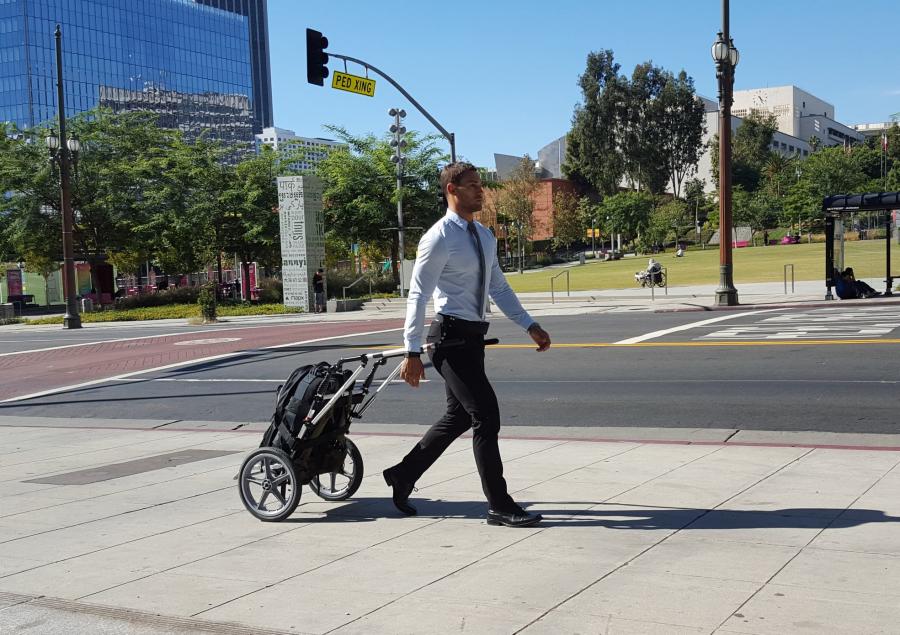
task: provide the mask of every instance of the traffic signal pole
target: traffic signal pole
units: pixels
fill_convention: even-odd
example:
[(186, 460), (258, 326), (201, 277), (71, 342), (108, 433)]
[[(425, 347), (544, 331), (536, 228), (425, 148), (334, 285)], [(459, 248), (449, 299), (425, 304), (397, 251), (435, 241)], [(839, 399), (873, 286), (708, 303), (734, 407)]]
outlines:
[(328, 45), (328, 40), (320, 32), (307, 28), (307, 67), (308, 83), (324, 86), (324, 80), (328, 75), (327, 63), (329, 56), (349, 62), (358, 64), (382, 77), (398, 90), (449, 142), (451, 151), (451, 162), (456, 162), (455, 133), (449, 132), (397, 82), (383, 71), (362, 60), (348, 56), (324, 51)]

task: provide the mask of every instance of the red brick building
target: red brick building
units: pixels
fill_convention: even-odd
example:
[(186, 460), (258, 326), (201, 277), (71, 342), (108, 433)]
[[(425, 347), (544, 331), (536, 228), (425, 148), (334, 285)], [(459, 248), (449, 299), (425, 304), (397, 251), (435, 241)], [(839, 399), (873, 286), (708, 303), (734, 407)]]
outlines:
[[(560, 192), (567, 192), (576, 193), (576, 187), (572, 182), (564, 179), (551, 178), (539, 181), (538, 186), (532, 197), (534, 201), (532, 241), (543, 241), (551, 239), (554, 235), (553, 212), (553, 197)], [(476, 219), (487, 227), (492, 228), (496, 236), (500, 239), (505, 239), (506, 235), (505, 228), (498, 223), (495, 203), (500, 190), (485, 188), (485, 202), (482, 212), (476, 214)]]

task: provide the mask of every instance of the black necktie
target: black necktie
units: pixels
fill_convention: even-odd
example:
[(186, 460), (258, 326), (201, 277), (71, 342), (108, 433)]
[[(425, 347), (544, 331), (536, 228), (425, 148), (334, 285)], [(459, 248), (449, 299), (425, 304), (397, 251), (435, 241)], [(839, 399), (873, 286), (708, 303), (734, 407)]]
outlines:
[(478, 255), (479, 265), (478, 305), (479, 319), (483, 319), (484, 313), (484, 290), (485, 268), (485, 260), (481, 241), (474, 222), (470, 221), (468, 224), (468, 230), (474, 238), (476, 250)]

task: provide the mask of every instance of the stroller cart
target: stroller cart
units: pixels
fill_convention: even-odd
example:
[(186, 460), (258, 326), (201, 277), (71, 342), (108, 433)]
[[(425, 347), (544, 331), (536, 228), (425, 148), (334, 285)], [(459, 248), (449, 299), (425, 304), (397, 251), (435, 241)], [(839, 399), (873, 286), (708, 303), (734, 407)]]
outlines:
[[(363, 460), (358, 448), (347, 436), (352, 418), (361, 418), (375, 398), (399, 375), (401, 364), (397, 365), (370, 395), (376, 371), (391, 358), (403, 357), (405, 349), (393, 349), (383, 352), (342, 359), (333, 364), (324, 362), (300, 367), (294, 371), (276, 393), (275, 411), (259, 447), (246, 457), (237, 476), (240, 498), (250, 514), (263, 521), (281, 521), (290, 516), (299, 504), (302, 486), (306, 485), (323, 500), (340, 501), (350, 498), (358, 489), (363, 479)], [(447, 340), (440, 343), (441, 348), (463, 344), (461, 340)], [(368, 366), (370, 370), (362, 382), (357, 381)], [(355, 363), (360, 365), (352, 371), (343, 367)], [(498, 339), (486, 340), (485, 344), (496, 344)]]
[[(345, 500), (355, 493), (363, 479), (363, 460), (356, 446), (347, 436), (352, 418), (360, 418), (375, 398), (399, 373), (399, 364), (370, 396), (369, 392), (377, 370), (391, 358), (404, 356), (403, 348), (342, 359), (333, 364), (324, 362), (297, 368), (277, 390), (274, 415), (259, 447), (245, 458), (238, 475), (240, 498), (249, 512), (262, 521), (281, 521), (291, 515), (299, 503), (302, 485), (306, 485), (321, 498), (331, 501)], [(370, 371), (361, 383), (356, 382), (368, 366)], [(343, 367), (354, 362), (360, 365), (352, 371)]]

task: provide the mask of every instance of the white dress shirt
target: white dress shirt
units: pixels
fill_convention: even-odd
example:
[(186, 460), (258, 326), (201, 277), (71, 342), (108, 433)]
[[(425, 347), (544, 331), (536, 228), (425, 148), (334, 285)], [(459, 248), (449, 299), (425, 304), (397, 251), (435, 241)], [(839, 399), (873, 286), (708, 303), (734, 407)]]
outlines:
[(524, 329), (535, 322), (523, 307), (501, 271), (497, 257), (497, 242), (492, 232), (479, 223), (474, 222), (484, 253), (486, 284), (479, 285), (478, 277), (480, 267), (474, 237), (469, 233), (467, 222), (449, 208), (444, 216), (421, 237), (410, 284), (404, 333), (404, 344), (407, 351), (421, 350), (426, 306), (429, 297), (433, 295), (435, 312), (471, 321), (484, 321), (488, 297), (478, 298), (479, 291), (482, 287), (505, 315)]

